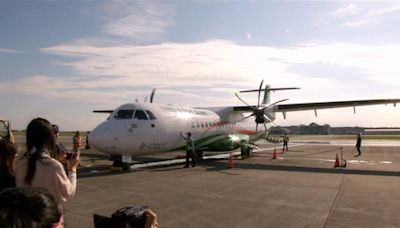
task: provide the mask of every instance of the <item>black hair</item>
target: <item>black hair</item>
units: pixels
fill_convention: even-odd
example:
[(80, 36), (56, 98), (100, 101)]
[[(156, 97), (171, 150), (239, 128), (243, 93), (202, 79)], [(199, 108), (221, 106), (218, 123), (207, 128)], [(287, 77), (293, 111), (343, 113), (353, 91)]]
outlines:
[(13, 143), (2, 140), (0, 140), (0, 168), (1, 172), (3, 172), (9, 175), (13, 175), (14, 170), (13, 163), (14, 160), (17, 153), (17, 148)]
[(27, 173), (25, 177), (25, 183), (30, 185), (36, 171), (36, 161), (41, 158), (44, 150), (48, 150), (51, 156), (54, 157), (55, 145), (55, 137), (53, 128), (49, 121), (45, 119), (41, 118), (34, 118), (28, 125), (26, 132), (26, 138), (27, 152), (25, 156), (29, 157), (28, 165), (28, 169)]
[(0, 227), (23, 228), (29, 227), (42, 228), (51, 228), (55, 224), (60, 223), (61, 214), (58, 210), (58, 208), (53, 196), (43, 189), (26, 187), (20, 187), (16, 188), (7, 188), (0, 192)]
[(59, 132), (59, 128), (58, 125), (53, 124), (52, 127), (55, 135), (56, 134)]

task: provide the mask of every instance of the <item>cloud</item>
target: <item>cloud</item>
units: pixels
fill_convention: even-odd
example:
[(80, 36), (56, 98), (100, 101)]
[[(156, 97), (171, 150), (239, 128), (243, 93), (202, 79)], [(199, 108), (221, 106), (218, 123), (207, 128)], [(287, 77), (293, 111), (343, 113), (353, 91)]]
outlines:
[(20, 51), (9, 49), (4, 49), (0, 48), (0, 53), (8, 53), (15, 54), (22, 53)]
[(394, 12), (400, 11), (400, 5), (393, 5), (395, 6), (387, 7), (382, 9), (374, 10), (369, 11), (368, 14), (370, 16), (380, 16), (391, 13), (396, 13)]
[(246, 36), (247, 40), (251, 40), (252, 39), (252, 35), (248, 32), (246, 32)]
[[(25, 93), (35, 85), (53, 85), (52, 87), (30, 91), (35, 94), (41, 91), (50, 91), (55, 88), (59, 91), (64, 89), (69, 92), (62, 95), (76, 98), (74, 92), (80, 89), (88, 92), (87, 98), (96, 97), (98, 93), (113, 100), (122, 100), (127, 97), (148, 95), (151, 87), (163, 88), (169, 97), (189, 97), (199, 100), (209, 97), (215, 105), (221, 105), (223, 100), (213, 99), (205, 90), (216, 86), (221, 93), (221, 97), (225, 96), (233, 97), (233, 90), (257, 87), (262, 79), (267, 83), (276, 86), (286, 86), (291, 85), (300, 86), (311, 91), (334, 90), (338, 85), (343, 84), (343, 77), (337, 77), (324, 73), (323, 66), (327, 64), (331, 67), (349, 68), (364, 76), (357, 81), (370, 80), (381, 86), (392, 85), (400, 85), (400, 77), (396, 77), (400, 72), (396, 60), (400, 58), (400, 45), (391, 44), (378, 46), (373, 46), (345, 43), (307, 43), (287, 48), (280, 48), (264, 46), (242, 46), (226, 40), (212, 40), (203, 42), (187, 44), (173, 43), (165, 43), (150, 45), (97, 46), (90, 43), (71, 43), (45, 48), (41, 50), (49, 54), (70, 56), (73, 60), (57, 63), (77, 71), (79, 77), (64, 79), (37, 76), (23, 81), (17, 81), (17, 87), (24, 88)], [(319, 72), (300, 72), (291, 67), (297, 64), (306, 64), (321, 65)], [(191, 96), (189, 92), (176, 92), (173, 87), (188, 88), (194, 87), (202, 92), (195, 96)], [(132, 91), (128, 86), (143, 88), (137, 91)], [(320, 99), (324, 99), (323, 95), (316, 95)], [(350, 79), (346, 83), (353, 83)], [(301, 95), (297, 99), (302, 100)]]
[(354, 15), (358, 13), (358, 9), (356, 5), (352, 4), (347, 4), (346, 6), (342, 7), (331, 12), (330, 14), (337, 17), (341, 17), (350, 15)]
[(107, 3), (103, 4), (102, 8), (105, 13), (104, 19), (106, 22), (102, 29), (103, 33), (114, 36), (134, 38), (137, 41), (147, 41), (145, 42), (156, 40), (163, 36), (168, 31), (166, 30), (175, 23), (173, 19), (175, 8), (170, 4), (159, 2), (156, 4), (150, 1), (119, 1), (117, 2)]
[(398, 3), (394, 4), (389, 2), (383, 4), (386, 5), (390, 4), (391, 5), (382, 7), (382, 3), (378, 5), (366, 4), (360, 2), (356, 5), (352, 3), (328, 13), (336, 18), (341, 18), (346, 21), (342, 24), (346, 27), (350, 28), (354, 28), (369, 25), (373, 23), (377, 25), (382, 22), (385, 17), (389, 14), (392, 14), (400, 11), (400, 6)]
[(114, 103), (111, 101), (126, 99), (127, 94), (123, 91), (116, 93), (111, 93), (100, 90), (101, 87), (96, 87), (97, 90), (91, 90), (93, 87), (88, 84), (72, 79), (64, 79), (57, 77), (53, 77), (42, 75), (35, 75), (37, 76), (28, 77), (20, 79), (14, 82), (1, 83), (0, 88), (1, 92), (14, 93), (19, 93), (39, 96), (57, 99), (77, 100), (87, 102), (98, 102), (100, 96), (103, 103)]
[(346, 22), (345, 21), (344, 26), (349, 27), (358, 27), (366, 24), (371, 20), (360, 20), (356, 21)]

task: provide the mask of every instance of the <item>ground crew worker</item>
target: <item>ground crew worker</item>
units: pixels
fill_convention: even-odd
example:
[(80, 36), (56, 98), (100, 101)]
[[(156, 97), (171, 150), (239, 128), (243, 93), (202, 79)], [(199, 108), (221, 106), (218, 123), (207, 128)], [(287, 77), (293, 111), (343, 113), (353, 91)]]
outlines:
[(86, 139), (85, 137), (86, 144), (85, 149), (91, 149), (92, 147), (89, 143), (89, 136), (90, 132), (87, 132)]
[(361, 145), (361, 141), (362, 141), (361, 137), (361, 133), (358, 133), (357, 137), (356, 146), (358, 153), (359, 154), (355, 156), (360, 156), (361, 154), (361, 149), (360, 151)]
[(81, 140), (80, 132), (78, 131), (76, 131), (74, 136), (73, 139), (73, 152), (76, 153), (80, 153), (80, 148), (82, 143)]
[(187, 137), (183, 136), (181, 132), (181, 136), (186, 140), (186, 159), (184, 168), (188, 168), (189, 166), (189, 159), (191, 159), (192, 167), (194, 167), (196, 166), (195, 157), (195, 150), (194, 141), (190, 132), (188, 132), (187, 135)]
[(283, 148), (282, 152), (286, 151), (285, 150), (285, 148), (287, 152), (288, 150), (288, 146), (289, 138), (286, 132), (283, 137)]
[(247, 153), (247, 147), (246, 142), (245, 140), (241, 140), (241, 145), (240, 143), (241, 150), (241, 154), (242, 158), (244, 158), (248, 156)]

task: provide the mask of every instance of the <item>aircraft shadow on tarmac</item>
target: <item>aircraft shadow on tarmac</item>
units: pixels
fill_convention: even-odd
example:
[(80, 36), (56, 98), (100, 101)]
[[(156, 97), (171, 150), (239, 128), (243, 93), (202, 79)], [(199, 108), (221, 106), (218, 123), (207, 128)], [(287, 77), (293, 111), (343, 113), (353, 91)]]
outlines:
[(81, 158), (96, 159), (103, 159), (107, 160), (109, 159), (109, 155), (103, 154), (89, 154), (87, 153), (83, 154), (83, 152), (80, 156)]
[[(285, 165), (252, 163), (242, 163), (236, 162), (233, 169), (227, 169), (226, 159), (214, 159), (210, 160), (198, 161), (198, 166), (205, 168), (205, 172), (218, 172), (230, 175), (241, 175), (230, 171), (245, 169), (261, 170), (272, 171), (298, 172), (313, 173), (320, 173), (343, 174), (365, 175), (388, 176), (400, 176), (400, 172), (393, 171), (373, 170), (347, 169), (337, 168), (306, 167)], [(109, 166), (85, 167), (79, 169), (78, 174), (78, 178), (84, 178), (102, 176), (117, 175), (146, 170), (152, 172), (165, 172), (177, 170), (188, 170), (183, 168), (183, 163), (177, 163), (177, 164), (157, 166), (151, 167), (139, 168), (132, 171), (122, 171), (112, 172), (109, 170)], [(161, 159), (148, 157), (137, 160), (146, 163), (146, 161), (166, 161)], [(199, 172), (203, 171), (203, 169), (189, 168), (189, 170)], [(315, 152), (317, 153), (324, 153), (331, 152), (331, 150)], [(183, 158), (180, 155), (179, 158)]]

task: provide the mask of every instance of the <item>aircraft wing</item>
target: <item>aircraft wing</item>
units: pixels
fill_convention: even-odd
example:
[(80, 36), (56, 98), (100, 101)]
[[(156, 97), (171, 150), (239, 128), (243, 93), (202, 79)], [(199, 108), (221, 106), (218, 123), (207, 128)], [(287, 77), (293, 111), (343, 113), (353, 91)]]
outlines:
[(276, 112), (287, 112), (294, 111), (311, 110), (324, 109), (335, 108), (348, 107), (365, 106), (369, 105), (388, 104), (394, 104), (396, 107), (396, 103), (400, 103), (400, 99), (376, 99), (374, 100), (363, 100), (343, 101), (323, 102), (307, 103), (287, 104), (283, 104), (275, 105), (273, 109), (275, 113)]
[[(388, 104), (393, 104), (395, 107), (397, 103), (400, 103), (400, 99), (375, 99), (373, 100), (359, 100), (343, 101), (321, 102), (306, 103), (286, 104), (281, 104), (273, 105), (272, 112), (281, 112), (285, 115), (286, 112), (298, 111), (309, 110), (313, 110), (315, 111), (321, 109), (339, 108), (346, 107), (352, 107), (355, 109), (356, 106), (363, 106), (383, 104), (387, 105)], [(234, 112), (252, 112), (257, 106), (235, 106), (230, 109)]]

